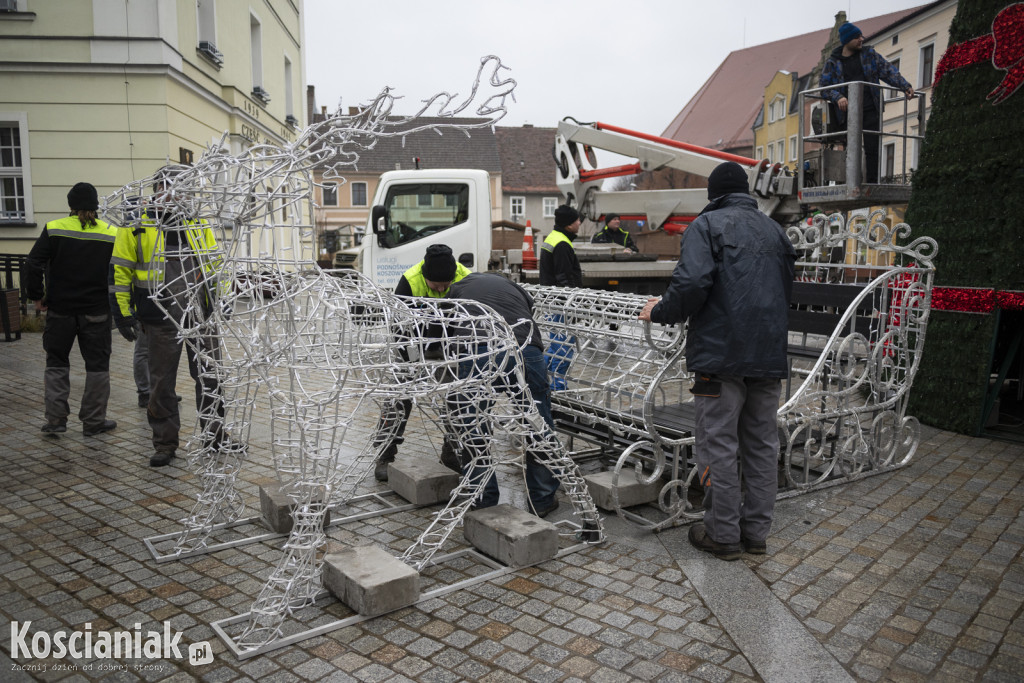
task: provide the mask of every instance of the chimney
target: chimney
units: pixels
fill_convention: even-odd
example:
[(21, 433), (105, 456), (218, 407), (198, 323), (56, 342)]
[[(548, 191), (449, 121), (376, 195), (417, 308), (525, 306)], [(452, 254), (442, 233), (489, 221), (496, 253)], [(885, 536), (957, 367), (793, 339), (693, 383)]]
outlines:
[(306, 94), (306, 98), (307, 120), (311, 123), (315, 121), (316, 106), (315, 87), (314, 85), (307, 85)]
[(348, 108), (348, 112), (350, 116), (356, 116), (360, 112), (360, 108), (357, 106), (351, 106)]

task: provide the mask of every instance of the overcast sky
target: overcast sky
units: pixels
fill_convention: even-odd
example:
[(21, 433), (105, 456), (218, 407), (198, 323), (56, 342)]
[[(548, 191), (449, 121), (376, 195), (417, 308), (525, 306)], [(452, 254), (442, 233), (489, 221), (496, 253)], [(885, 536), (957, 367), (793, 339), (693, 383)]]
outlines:
[(396, 107), (396, 113), (412, 113), (421, 100), (439, 91), (467, 93), (483, 55), (498, 55), (518, 83), (508, 114), (499, 125), (531, 124), (550, 128), (567, 115), (582, 121), (600, 121), (659, 135), (731, 51), (833, 26), (835, 13), (845, 10), (851, 22), (925, 4), (925, 0), (655, 0), (378, 0), (369, 3), (351, 0), (304, 0), (306, 83), (315, 86), (318, 107), (352, 106), (372, 100), (385, 85), (407, 98)]

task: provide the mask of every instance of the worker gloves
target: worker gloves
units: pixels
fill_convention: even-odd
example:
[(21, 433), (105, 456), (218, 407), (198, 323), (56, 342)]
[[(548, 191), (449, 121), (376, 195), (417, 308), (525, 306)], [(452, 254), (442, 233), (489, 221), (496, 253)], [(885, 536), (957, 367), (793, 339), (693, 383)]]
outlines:
[(117, 316), (115, 320), (119, 333), (130, 342), (135, 342), (142, 330), (141, 325), (134, 316), (126, 316), (128, 317)]

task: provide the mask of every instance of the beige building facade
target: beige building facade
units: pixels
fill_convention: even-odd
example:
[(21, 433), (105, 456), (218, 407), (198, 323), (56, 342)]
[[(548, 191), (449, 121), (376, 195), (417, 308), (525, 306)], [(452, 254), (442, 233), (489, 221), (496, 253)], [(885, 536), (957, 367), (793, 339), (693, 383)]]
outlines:
[(931, 4), (899, 22), (867, 38), (870, 45), (898, 69), (902, 76), (924, 97), (907, 102), (902, 94), (889, 90), (885, 93), (880, 160), (880, 178), (892, 178), (898, 181), (911, 174), (917, 166), (921, 147), (921, 140), (900, 138), (905, 127), (908, 135), (921, 137), (925, 134), (919, 122), (917, 107), (923, 100), (925, 108), (923, 119), (925, 123), (930, 114), (933, 82), (936, 66), (948, 46), (950, 25), (957, 8), (957, 0), (946, 0)]
[(11, 0), (12, 11), (0, 11), (0, 171), (0, 253), (26, 253), (46, 222), (67, 215), (66, 192), (78, 180), (93, 183), (102, 196), (169, 163), (188, 163), (199, 157), (207, 146), (226, 135), (231, 152), (237, 154), (255, 143), (281, 144), (292, 141), (304, 125), (302, 0), (156, 0), (125, 2), (118, 0)]

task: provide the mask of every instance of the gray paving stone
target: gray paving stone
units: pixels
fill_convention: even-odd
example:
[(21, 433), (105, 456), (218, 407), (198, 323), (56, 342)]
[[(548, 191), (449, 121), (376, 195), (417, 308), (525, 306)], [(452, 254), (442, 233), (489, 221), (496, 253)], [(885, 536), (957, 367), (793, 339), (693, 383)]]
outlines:
[[(118, 629), (138, 621), (167, 621), (191, 639), (213, 639), (217, 662), (198, 674), (171, 660), (142, 680), (414, 681), (773, 680), (772, 669), (728, 618), (729, 607), (700, 594), (692, 560), (717, 573), (724, 568), (714, 557), (686, 555), (685, 528), (652, 535), (615, 522), (608, 544), (570, 555), (246, 661), (233, 660), (206, 623), (217, 615), (244, 613), (281, 555), (277, 544), (241, 546), (180, 562), (152, 563), (141, 539), (173, 530), (192, 507), (196, 482), (183, 463), (156, 471), (145, 466), (149, 427), (134, 407), (134, 384), (124, 368), (112, 373), (112, 405), (120, 406), (118, 434), (88, 445), (76, 434), (51, 444), (24, 428), (37, 420), (43, 357), (37, 344), (28, 353), (21, 340), (0, 352), (0, 392), (16, 398), (10, 411), (0, 411), (0, 431), (6, 435), (5, 480), (0, 487), (0, 619), (26, 620), (52, 631), (91, 619)], [(768, 556), (739, 561), (804, 630), (860, 680), (1017, 680), (1024, 665), (1024, 573), (1019, 562), (1024, 536), (1024, 447), (925, 429), (925, 438), (912, 465), (897, 472), (779, 502)], [(430, 522), (431, 509), (391, 514), (330, 530), (331, 543), (381, 543), (396, 556)], [(258, 488), (274, 479), (266, 433), (255, 424), (251, 458), (239, 478), (251, 514), (258, 510)], [(460, 558), (426, 572), (435, 586), (482, 571), (472, 559)], [(427, 447), (421, 422), (411, 419), (404, 448)], [(308, 610), (313, 623), (324, 622), (338, 605)], [(115, 338), (115, 354), (130, 358), (131, 346)], [(183, 405), (183, 425), (190, 430), (195, 410)], [(362, 429), (371, 430), (377, 416), (367, 415)], [(369, 480), (363, 490), (385, 490)], [(511, 669), (494, 663), (503, 656)]]

